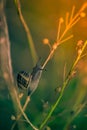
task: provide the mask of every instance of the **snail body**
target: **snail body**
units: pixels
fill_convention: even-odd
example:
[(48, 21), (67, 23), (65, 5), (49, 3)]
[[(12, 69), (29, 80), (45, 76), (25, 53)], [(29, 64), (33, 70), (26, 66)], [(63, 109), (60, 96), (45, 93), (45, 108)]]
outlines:
[(36, 65), (33, 69), (33, 71), (32, 71), (29, 85), (28, 91), (28, 95), (30, 95), (35, 91), (38, 86), (38, 84), (40, 80), (42, 74), (42, 70), (40, 66)]

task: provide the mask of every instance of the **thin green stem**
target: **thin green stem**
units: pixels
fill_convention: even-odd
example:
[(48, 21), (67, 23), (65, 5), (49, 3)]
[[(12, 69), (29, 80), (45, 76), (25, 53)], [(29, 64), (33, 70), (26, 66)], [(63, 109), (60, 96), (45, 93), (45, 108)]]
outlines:
[(42, 129), (49, 119), (54, 111), (58, 105), (63, 95), (64, 91), (65, 88), (69, 80), (69, 77), (64, 83), (59, 97), (56, 102), (52, 107), (52, 108), (48, 114), (46, 118), (42, 123), (40, 127), (40, 130)]

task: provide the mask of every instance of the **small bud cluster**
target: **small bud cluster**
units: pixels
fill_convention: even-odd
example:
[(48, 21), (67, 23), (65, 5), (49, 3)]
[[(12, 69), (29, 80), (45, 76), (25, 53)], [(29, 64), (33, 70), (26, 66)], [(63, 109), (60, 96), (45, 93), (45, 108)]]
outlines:
[(78, 55), (81, 54), (83, 45), (83, 41), (81, 40), (79, 40), (77, 44), (76, 48)]

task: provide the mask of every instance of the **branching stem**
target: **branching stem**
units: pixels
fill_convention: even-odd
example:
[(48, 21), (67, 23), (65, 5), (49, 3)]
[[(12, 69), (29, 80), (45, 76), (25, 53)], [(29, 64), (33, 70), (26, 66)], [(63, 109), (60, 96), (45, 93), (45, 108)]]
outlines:
[(52, 107), (50, 111), (45, 119), (42, 123), (40, 127), (40, 130), (41, 130), (48, 121), (54, 111), (58, 105), (60, 101), (63, 96), (64, 91), (66, 87), (70, 80), (70, 77), (73, 71), (80, 59), (83, 52), (87, 45), (87, 41), (86, 41), (83, 46), (82, 51), (77, 57), (68, 75), (66, 80), (64, 81), (61, 92), (60, 91), (60, 95), (57, 100)]

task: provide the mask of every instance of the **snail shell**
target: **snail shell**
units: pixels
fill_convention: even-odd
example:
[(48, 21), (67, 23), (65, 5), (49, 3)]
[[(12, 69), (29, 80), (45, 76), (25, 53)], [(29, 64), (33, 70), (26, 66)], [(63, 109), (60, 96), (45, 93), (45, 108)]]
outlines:
[(17, 84), (19, 88), (23, 89), (27, 89), (29, 84), (30, 78), (30, 74), (24, 71), (22, 71), (18, 73), (17, 78)]

